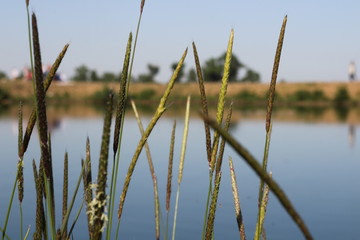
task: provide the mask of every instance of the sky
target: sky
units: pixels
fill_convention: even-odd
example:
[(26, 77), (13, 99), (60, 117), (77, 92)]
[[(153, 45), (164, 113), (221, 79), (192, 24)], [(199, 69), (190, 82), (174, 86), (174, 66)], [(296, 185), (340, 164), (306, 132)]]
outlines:
[[(257, 1), (223, 0), (146, 0), (138, 40), (133, 69), (133, 77), (147, 72), (147, 64), (151, 63), (160, 66), (160, 72), (156, 77), (157, 81), (164, 83), (170, 79), (171, 73), (170, 65), (179, 60), (187, 46), (189, 50), (185, 63), (187, 71), (195, 65), (191, 44), (196, 43), (201, 63), (212, 57), (219, 57), (226, 49), (231, 29), (235, 32), (233, 52), (243, 64), (261, 73), (261, 82), (269, 82), (279, 33), (284, 16), (288, 15), (288, 19), (278, 79), (289, 82), (334, 81), (348, 81), (348, 64), (354, 60), (360, 70), (360, 32), (358, 28), (360, 21), (360, 1), (356, 0), (305, 0), (299, 1), (277, 0)], [(71, 78), (76, 67), (84, 64), (99, 73), (108, 72), (121, 73), (127, 39), (130, 32), (135, 33), (140, 10), (140, 0), (108, 0), (104, 1), (92, 0), (66, 0), (58, 1), (30, 0), (29, 10), (37, 14), (43, 64), (51, 64), (66, 43), (71, 44), (59, 70)], [(25, 0), (3, 0), (0, 10), (0, 70), (9, 74), (12, 68), (20, 69), (30, 65)]]

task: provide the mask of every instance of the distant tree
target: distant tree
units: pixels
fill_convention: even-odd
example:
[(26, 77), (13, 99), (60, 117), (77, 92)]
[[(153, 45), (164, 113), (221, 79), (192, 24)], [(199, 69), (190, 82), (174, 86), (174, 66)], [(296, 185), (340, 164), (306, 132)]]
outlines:
[(72, 79), (74, 81), (80, 82), (81, 81), (90, 81), (90, 70), (84, 65), (82, 65), (78, 67), (75, 70), (75, 74)]
[(116, 82), (114, 81), (118, 80), (118, 78), (114, 73), (108, 72), (106, 72), (102, 75), (101, 80), (103, 82)]
[(155, 65), (149, 64), (148, 65), (149, 74), (153, 77), (158, 74), (159, 70), (159, 67)]
[(187, 82), (196, 82), (197, 76), (196, 72), (194, 68), (192, 68), (188, 71), (187, 78)]
[(0, 72), (0, 80), (3, 79), (7, 78), (7, 76), (5, 72), (1, 71)]
[(247, 69), (246, 75), (239, 81), (244, 82), (251, 82), (255, 83), (256, 82), (260, 82), (260, 74), (256, 72), (251, 69)]
[(100, 80), (96, 70), (91, 70), (90, 74), (90, 78), (91, 82), (96, 82)]
[[(176, 82), (181, 82), (182, 79), (184, 75), (184, 71), (185, 65), (184, 63), (183, 65), (179, 72), (177, 77)], [(171, 64), (171, 69), (173, 72), (176, 68), (178, 64), (177, 62), (173, 62), (175, 63)]]
[[(224, 65), (226, 54), (226, 52), (219, 57), (217, 58), (212, 58), (206, 61), (203, 69), (204, 77), (206, 81), (214, 82), (221, 81), (223, 74)], [(243, 65), (233, 53), (230, 66), (229, 81), (233, 82), (237, 81), (237, 77), (239, 69), (245, 66), (243, 66)]]
[(147, 83), (151, 82), (155, 82), (155, 77), (158, 73), (159, 71), (159, 67), (155, 65), (149, 64), (148, 65), (148, 71), (150, 71), (146, 74), (140, 74), (138, 77), (137, 81), (139, 82), (143, 82)]

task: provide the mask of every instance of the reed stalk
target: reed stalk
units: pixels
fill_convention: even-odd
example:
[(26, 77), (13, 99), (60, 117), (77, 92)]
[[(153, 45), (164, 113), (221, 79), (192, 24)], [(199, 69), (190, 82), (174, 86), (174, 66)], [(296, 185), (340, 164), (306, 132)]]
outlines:
[(71, 236), (75, 226), (80, 215), (85, 202), (85, 199), (84, 199), (81, 204), (76, 214), (76, 216), (74, 220), (74, 221), (71, 226), (68, 234), (66, 235)]
[(244, 225), (242, 213), (240, 205), (240, 199), (238, 191), (238, 186), (237, 184), (235, 171), (233, 166), (233, 162), (231, 157), (229, 157), (229, 165), (231, 181), (232, 190), (234, 202), (235, 211), (237, 224), (238, 226), (240, 237), (241, 240), (246, 240), (246, 237)]
[[(154, 167), (148, 142), (146, 142), (144, 146), (145, 148), (148, 161), (149, 168), (153, 183), (154, 194), (154, 198), (155, 218), (155, 229), (156, 239), (160, 239), (160, 227), (159, 206), (159, 200), (158, 191), (157, 178), (155, 172)], [(141, 135), (144, 135), (144, 130), (142, 122), (139, 115), (134, 101), (132, 99), (131, 101), (131, 105), (135, 115)]]
[[(217, 108), (217, 120), (218, 124), (222, 124), (224, 109), (225, 101), (227, 90), (228, 81), (230, 72), (230, 68), (232, 55), (232, 50), (234, 38), (234, 33), (233, 28), (230, 33), (225, 59), (223, 75), (222, 79)], [(207, 224), (206, 222), (208, 217), (210, 199), (212, 190), (213, 173), (214, 173), (216, 162), (216, 157), (218, 153), (219, 141), (219, 134), (215, 131), (214, 133), (213, 144), (211, 148), (211, 155), (209, 163), (209, 183), (208, 192), (205, 211), (204, 218), (202, 234), (202, 239), (204, 240), (205, 236), (205, 232)], [(204, 115), (206, 116), (206, 112)], [(206, 124), (208, 123), (203, 123)]]
[[(216, 162), (216, 166), (215, 173), (218, 174), (220, 173), (222, 164), (223, 157), (225, 146), (225, 141), (226, 140), (222, 139), (220, 145), (220, 147), (217, 161)], [(228, 113), (226, 118), (224, 130), (227, 131), (229, 130), (232, 115), (233, 103), (231, 101)]]
[(29, 4), (29, 0), (25, 0), (26, 6), (27, 19), (28, 37), (29, 49), (29, 53), (32, 75), (32, 79), (33, 89), (35, 93), (35, 82), (34, 77), (35, 73), (34, 68), (33, 54), (33, 50), (32, 46), (33, 46), (32, 42), (31, 31), (31, 23), (30, 19)]
[[(63, 59), (66, 53), (69, 46), (69, 44), (66, 44), (61, 51), (53, 64), (48, 74), (45, 79), (44, 84), (45, 93), (48, 90), (54, 78), (55, 74)], [(29, 119), (24, 135), (23, 143), (23, 147), (22, 149), (23, 153), (26, 152), (30, 139), (31, 135), (37, 119), (36, 110), (37, 109), (33, 109), (30, 115)]]
[(181, 69), (187, 53), (187, 49), (186, 49), (179, 62), (168, 84), (164, 94), (161, 99), (157, 109), (155, 113), (143, 135), (138, 144), (130, 164), (127, 173), (124, 183), (123, 189), (122, 193), (120, 197), (120, 201), (118, 211), (118, 225), (119, 227), (122, 212), (131, 178), (137, 162), (139, 156), (146, 141), (157, 122), (165, 111), (166, 107), (165, 106), (172, 89), (176, 80)]
[[(69, 203), (65, 216), (63, 219), (62, 224), (60, 230), (60, 236), (66, 236), (68, 239), (70, 235), (70, 232), (68, 235), (66, 232), (66, 227), (68, 223), (71, 211), (72, 211), (80, 185), (82, 179), (84, 174), (85, 168), (85, 163), (82, 167), (80, 174), (78, 178), (76, 186), (70, 202)], [(77, 212), (76, 218), (74, 222), (76, 222), (76, 220), (78, 217), (79, 211)], [(83, 206), (79, 207), (82, 208), (82, 207)]]
[[(43, 194), (42, 179), (41, 181), (39, 175), (37, 172), (36, 164), (34, 159), (32, 163), (36, 192), (36, 229), (33, 235), (33, 239), (36, 240), (40, 240), (42, 239), (42, 235), (44, 235), (44, 238), (47, 239), (47, 234), (45, 234), (46, 230), (45, 220), (45, 216), (43, 204)], [(41, 172), (40, 169), (39, 172)]]
[[(62, 218), (62, 222), (64, 222), (66, 214), (68, 207), (68, 154), (69, 153), (65, 152), (64, 160), (64, 164), (63, 183), (63, 193)], [(66, 223), (63, 236), (61, 236), (61, 239), (66, 239), (67, 237), (66, 233), (67, 231), (67, 225)]]
[(172, 236), (172, 240), (176, 239), (175, 238), (177, 219), (178, 206), (179, 200), (180, 190), (180, 186), (182, 181), (184, 164), (186, 150), (188, 133), (189, 125), (190, 102), (190, 96), (187, 97), (186, 109), (184, 125), (183, 137), (182, 142), (180, 159), (178, 177), (178, 185), (176, 197), (175, 208), (173, 226)]
[[(227, 88), (230, 71), (231, 60), (232, 56), (232, 50), (234, 38), (234, 32), (235, 31), (231, 30), (230, 36), (226, 53), (224, 68), (224, 71), (221, 83), (222, 82), (220, 90), (218, 103), (217, 108), (217, 112), (216, 116), (217, 122), (220, 126), (222, 123), (224, 110), (226, 94), (227, 92)], [(219, 141), (219, 134), (215, 131), (214, 136), (210, 166), (211, 172), (215, 171), (214, 170)]]
[(269, 187), (285, 209), (290, 216), (297, 225), (303, 234), (306, 239), (313, 239), (311, 234), (305, 223), (297, 212), (285, 193), (277, 183), (270, 176), (262, 167), (255, 158), (251, 155), (252, 154), (238, 142), (228, 133), (218, 125), (215, 121), (204, 116), (201, 117), (208, 122), (211, 127), (218, 131), (221, 136), (225, 139), (227, 143), (231, 145), (232, 147), (245, 161), (255, 172)]
[(215, 215), (217, 207), (217, 202), (219, 191), (221, 179), (221, 172), (219, 172), (216, 176), (214, 189), (212, 194), (211, 203), (209, 211), (209, 215), (208, 215), (206, 231), (205, 238), (207, 240), (211, 240), (213, 237), (214, 227)]
[[(265, 184), (264, 187), (263, 198), (261, 201), (259, 221), (259, 224), (256, 225), (256, 229), (254, 237), (254, 239), (260, 239), (260, 236), (257, 235), (260, 233), (259, 229), (261, 229), (261, 236), (264, 236), (265, 233), (263, 227), (265, 219), (266, 212), (269, 198), (269, 189), (268, 185)], [(270, 171), (269, 175), (272, 176), (272, 174)]]
[[(267, 169), (268, 156), (270, 143), (271, 133), (271, 121), (273, 106), (274, 104), (275, 92), (277, 77), (281, 56), (282, 49), (286, 26), (287, 20), (287, 16), (285, 16), (283, 20), (282, 26), (280, 32), (274, 61), (272, 75), (269, 90), (266, 119), (266, 136), (264, 154), (262, 165), (265, 172)], [(259, 227), (261, 226), (260, 221), (261, 221), (260, 216), (266, 213), (262, 212), (263, 208), (261, 208), (263, 198), (264, 190), (264, 181), (260, 179), (259, 195), (258, 200), (258, 211), (257, 224), (255, 236), (256, 236), (255, 240), (260, 240), (261, 233), (262, 229)]]
[(18, 173), (16, 173), (15, 180), (13, 186), (11, 195), (8, 207), (6, 214), (4, 225), (2, 232), (2, 240), (4, 240), (5, 236), (6, 236), (6, 232), (9, 218), (12, 207), (13, 199), (15, 193), (17, 182), (17, 177)]
[(53, 175), (52, 171), (49, 147), (48, 142), (48, 130), (46, 110), (45, 95), (41, 58), (39, 36), (36, 16), (33, 12), (32, 19), (33, 47), (34, 51), (35, 69), (35, 86), (36, 90), (35, 94), (36, 102), (36, 111), (38, 122), (38, 128), (40, 145), (41, 155), (41, 161), (43, 164), (46, 178), (49, 179), (49, 191), (51, 202), (50, 208), (52, 212), (51, 216), (53, 217), (52, 222), (55, 223), (55, 211), (54, 194)]
[(114, 211), (114, 204), (116, 193), (117, 180), (118, 174), (118, 170), (120, 158), (120, 151), (122, 136), (125, 113), (128, 93), (128, 87), (130, 79), (128, 79), (128, 73), (131, 50), (132, 38), (132, 33), (130, 33), (127, 45), (121, 78), (120, 85), (119, 96), (117, 104), (116, 112), (115, 125), (114, 135), (113, 152), (114, 155), (110, 186), (109, 212), (109, 220), (107, 229), (106, 234), (106, 239), (110, 239), (111, 235), (112, 223)]
[(23, 138), (23, 107), (22, 102), (20, 102), (19, 106), (19, 110), (18, 121), (19, 119), (18, 128), (18, 154), (19, 158), (17, 167), (17, 178), (18, 192), (18, 196), (20, 212), (20, 236), (22, 240), (23, 238), (23, 220), (22, 203), (24, 196), (24, 186), (23, 165), (23, 152), (22, 148), (23, 146), (22, 142)]
[(46, 196), (47, 205), (46, 203), (47, 209), (47, 215), (46, 219), (47, 219), (46, 223), (48, 224), (48, 228), (50, 231), (51, 240), (52, 239), (57, 239), (57, 236), (55, 226), (55, 220), (54, 222), (55, 217), (53, 214), (52, 203), (53, 201), (51, 192), (50, 187), (50, 179), (46, 177), (46, 173), (44, 173), (43, 176), (44, 177), (45, 191), (47, 198)]
[(84, 189), (84, 197), (86, 204), (87, 221), (88, 227), (89, 239), (92, 239), (93, 227), (92, 229), (90, 210), (91, 210), (91, 206), (90, 204), (93, 198), (92, 189), (90, 185), (91, 185), (92, 181), (91, 158), (90, 153), (90, 142), (89, 137), (87, 137), (86, 142), (86, 157), (85, 161), (86, 162), (82, 161), (82, 167), (84, 167), (83, 181)]
[(113, 94), (111, 91), (108, 98), (104, 120), (104, 123), (102, 139), (100, 155), (97, 180), (96, 195), (92, 203), (93, 211), (93, 216), (92, 220), (94, 229), (93, 236), (93, 240), (100, 240), (103, 232), (107, 223), (107, 217), (105, 209), (106, 209), (107, 201), (106, 188), (108, 165), (108, 156), (110, 136), (110, 132), (111, 124), (113, 109)]
[[(118, 147), (117, 147), (119, 151), (116, 157), (115, 166), (115, 172), (113, 172), (112, 177), (114, 174), (114, 181), (112, 181), (112, 183), (114, 182), (112, 191), (111, 192), (110, 201), (109, 226), (108, 226), (106, 239), (109, 240), (111, 239), (111, 233), (112, 223), (114, 208), (114, 200), (116, 193), (116, 185), (118, 174), (118, 169), (120, 153), (120, 149), (121, 145), (122, 135), (124, 120), (126, 105), (126, 101), (129, 89), (131, 78), (132, 80), (132, 68), (133, 66), (136, 49), (139, 32), (142, 16), (143, 11), (145, 3), (145, 0), (142, 0), (141, 4), (140, 5), (140, 12), (136, 31), (134, 45), (130, 62), (129, 66), (126, 67), (130, 70), (128, 70), (128, 75), (127, 79), (123, 78), (126, 80), (126, 84), (123, 85), (124, 88), (126, 86), (125, 94), (121, 94), (120, 96), (124, 96), (125, 97), (123, 114), (122, 114), (120, 126), (120, 134), (117, 138), (119, 139)], [(118, 216), (118, 221), (115, 240), (116, 239), (118, 239), (118, 234), (120, 222)], [(130, 44), (130, 48), (127, 49), (127, 53), (129, 53), (130, 55), (131, 48)], [(132, 39), (132, 33), (131, 35), (130, 33), (131, 39), (129, 39), (128, 46), (129, 46), (129, 42), (131, 43)]]
[[(208, 116), (208, 107), (205, 89), (204, 85), (204, 81), (202, 72), (200, 62), (195, 43), (193, 42), (192, 44), (193, 48), (195, 63), (200, 93), (201, 101), (202, 113), (206, 116)], [(210, 129), (207, 123), (205, 122), (204, 121), (205, 134), (208, 163), (210, 164), (211, 160), (211, 138)]]
[(165, 239), (167, 240), (168, 238), (168, 228), (170, 205), (171, 192), (172, 184), (172, 179), (173, 161), (174, 151), (175, 139), (176, 121), (174, 121), (171, 135), (170, 148), (169, 154), (168, 169), (167, 179), (166, 196), (166, 224)]

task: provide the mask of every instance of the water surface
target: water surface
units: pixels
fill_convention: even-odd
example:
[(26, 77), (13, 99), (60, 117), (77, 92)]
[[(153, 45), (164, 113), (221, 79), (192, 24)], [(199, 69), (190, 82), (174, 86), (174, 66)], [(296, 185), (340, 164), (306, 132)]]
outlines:
[[(274, 120), (268, 167), (275, 179), (285, 191), (304, 220), (316, 239), (359, 239), (357, 230), (360, 223), (360, 142), (360, 115), (358, 110), (348, 111), (345, 116), (330, 108), (321, 113), (288, 110), (276, 110)], [(101, 111), (88, 108), (75, 109), (71, 107), (67, 109), (48, 109), (52, 136), (52, 147), (58, 222), (57, 227), (60, 225), (63, 166), (63, 158), (66, 150), (69, 154), (70, 197), (80, 172), (80, 160), (85, 157), (85, 145), (86, 137), (90, 137), (93, 168), (93, 179), (96, 179), (103, 119)], [(208, 185), (208, 167), (206, 159), (203, 123), (194, 110), (190, 121), (189, 136), (179, 206), (177, 230), (177, 239), (199, 239), (201, 235), (203, 218)], [(215, 239), (237, 239), (238, 235), (229, 176), (228, 157), (232, 156), (237, 177), (241, 204), (247, 235), (250, 240), (254, 233), (257, 210), (257, 197), (259, 181), (255, 174), (228, 145), (224, 155), (223, 173), (215, 225)], [(147, 239), (154, 237), (154, 211), (152, 183), (146, 156), (142, 153), (136, 166), (126, 201), (120, 228), (120, 239)], [(170, 218), (172, 222), (183, 125), (183, 110), (169, 111), (158, 123), (149, 139), (149, 143), (158, 180), (163, 221), (166, 215), (165, 206), (165, 196), (170, 137), (173, 121), (177, 120), (176, 140)], [(10, 110), (0, 115), (0, 151), (1, 155), (0, 182), (0, 222), (3, 222), (15, 175), (17, 159), (17, 118), (16, 110)], [(234, 118), (231, 128), (231, 134), (250, 150), (257, 159), (262, 159), (265, 136), (264, 111), (260, 110), (242, 111), (234, 112)], [(271, 193), (265, 224), (267, 239), (303, 239), (302, 235), (278, 201)], [(38, 134), (34, 131), (28, 151), (25, 155), (25, 196), (23, 204), (25, 227), (31, 225), (31, 235), (35, 227), (35, 197), (31, 161), (39, 162)], [(124, 137), (121, 155), (117, 196), (118, 200), (126, 172), (140, 136), (134, 117), (129, 113), (125, 120)], [(8, 233), (14, 240), (19, 237), (19, 204), (15, 199), (10, 219)], [(87, 235), (84, 209), (75, 228), (74, 239), (86, 239)], [(143, 121), (146, 125), (152, 117), (148, 114), (143, 114)], [(82, 200), (82, 193), (80, 193), (75, 208), (75, 213)]]

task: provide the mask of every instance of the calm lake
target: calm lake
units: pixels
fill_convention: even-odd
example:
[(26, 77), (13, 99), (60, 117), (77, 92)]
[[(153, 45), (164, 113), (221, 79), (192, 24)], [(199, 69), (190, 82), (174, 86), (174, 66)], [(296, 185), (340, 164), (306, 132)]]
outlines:
[[(273, 177), (281, 186), (305, 221), (315, 239), (359, 239), (360, 209), (360, 110), (336, 111), (332, 109), (296, 109), (279, 109), (274, 114), (274, 118), (268, 168), (273, 173)], [(57, 227), (60, 226), (62, 191), (63, 161), (65, 150), (69, 155), (69, 195), (71, 196), (81, 169), (80, 160), (85, 157), (85, 146), (86, 136), (90, 137), (93, 172), (93, 180), (96, 179), (103, 120), (101, 111), (88, 107), (74, 107), (49, 108), (48, 115), (51, 128), (53, 161), (57, 209)], [(177, 239), (200, 239), (208, 187), (208, 166), (206, 158), (203, 123), (195, 110), (191, 112), (188, 143), (185, 161), (183, 180), (181, 187), (176, 235)], [(254, 233), (257, 211), (258, 178), (242, 159), (227, 145), (222, 168), (223, 173), (215, 223), (215, 239), (239, 239), (236, 222), (229, 175), (228, 156), (233, 158), (237, 179), (247, 238), (252, 239)], [(152, 180), (144, 150), (140, 157), (130, 184), (120, 228), (120, 239), (154, 239), (154, 210)], [(175, 109), (168, 112), (161, 118), (149, 138), (149, 144), (158, 180), (162, 216), (164, 221), (166, 215), (165, 206), (165, 196), (170, 137), (173, 121), (177, 121), (170, 219), (172, 224), (184, 118), (184, 111)], [(17, 107), (0, 112), (0, 152), (1, 156), (0, 179), (0, 225), (2, 228), (16, 172), (17, 156)], [(235, 110), (230, 132), (238, 140), (258, 159), (262, 159), (265, 137), (265, 112), (261, 110)], [(296, 226), (274, 196), (270, 194), (269, 204), (265, 224), (267, 238), (276, 240), (303, 239), (302, 235)], [(23, 205), (24, 225), (26, 229), (30, 225), (31, 239), (35, 226), (35, 192), (31, 162), (33, 158), (39, 164), (39, 147), (37, 134), (34, 130), (28, 151), (25, 155), (25, 195)], [(140, 136), (136, 121), (130, 110), (126, 116), (121, 155), (117, 196), (118, 201), (126, 172)], [(9, 223), (8, 235), (13, 239), (19, 239), (19, 205), (16, 192)], [(74, 231), (74, 239), (88, 239), (84, 208)], [(152, 112), (146, 111), (141, 113), (144, 126), (150, 121)], [(83, 187), (81, 186), (73, 212), (76, 213), (81, 203)], [(74, 218), (74, 213), (70, 220), (70, 226)], [(112, 159), (112, 150), (108, 154)]]

